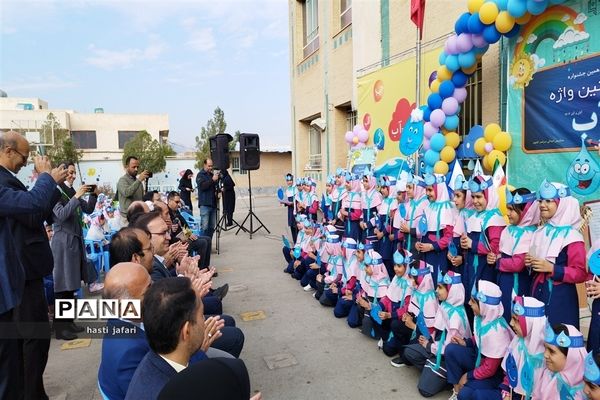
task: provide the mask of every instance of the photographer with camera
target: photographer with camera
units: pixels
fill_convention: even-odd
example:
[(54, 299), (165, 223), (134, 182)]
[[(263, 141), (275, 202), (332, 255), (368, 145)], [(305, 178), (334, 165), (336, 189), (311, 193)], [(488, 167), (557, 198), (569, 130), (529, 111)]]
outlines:
[(217, 201), (218, 183), (220, 176), (219, 171), (213, 171), (213, 161), (210, 159), (204, 159), (203, 168), (198, 174), (196, 180), (198, 191), (198, 205), (200, 209), (201, 227), (202, 235), (212, 238), (216, 225), (216, 215)]
[(146, 170), (145, 170), (138, 174), (139, 162), (138, 158), (134, 156), (130, 156), (126, 158), (125, 164), (126, 174), (120, 178), (117, 184), (117, 198), (119, 202), (119, 207), (122, 219), (122, 225), (127, 227), (127, 210), (133, 201), (142, 201), (144, 192), (143, 182), (152, 177), (152, 173)]

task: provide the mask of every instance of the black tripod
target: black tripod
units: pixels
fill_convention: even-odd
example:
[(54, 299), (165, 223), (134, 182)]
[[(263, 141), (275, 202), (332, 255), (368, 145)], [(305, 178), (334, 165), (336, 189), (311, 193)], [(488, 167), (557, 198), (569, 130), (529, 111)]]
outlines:
[[(236, 236), (240, 230), (244, 230), (245, 232), (249, 233), (251, 239), (252, 239), (252, 235), (262, 228), (264, 228), (270, 235), (270, 232), (261, 220), (256, 215), (253, 210), (252, 196), (251, 181), (251, 172), (252, 171), (248, 170), (248, 176), (249, 198), (249, 209), (248, 213), (236, 232)], [(252, 223), (255, 218), (260, 224), (255, 230)], [(248, 219), (250, 223), (250, 229), (243, 227)]]
[[(222, 231), (227, 231), (235, 229), (235, 227), (240, 227), (239, 223), (232, 218), (233, 225), (227, 226), (226, 214), (223, 212), (219, 219), (215, 230), (216, 234), (216, 246), (217, 254), (220, 254), (220, 236)], [(217, 206), (217, 215), (218, 217), (221, 209)], [(246, 232), (248, 231), (244, 228), (243, 228)]]

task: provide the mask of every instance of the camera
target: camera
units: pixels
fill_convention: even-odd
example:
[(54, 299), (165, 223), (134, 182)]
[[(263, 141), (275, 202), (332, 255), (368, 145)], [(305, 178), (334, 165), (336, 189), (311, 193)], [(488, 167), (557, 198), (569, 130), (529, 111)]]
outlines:
[(96, 191), (97, 185), (93, 184), (91, 185), (87, 185), (86, 192), (87, 193), (92, 193)]
[(148, 178), (152, 178), (153, 176), (153, 172), (150, 172), (149, 170), (148, 174)]

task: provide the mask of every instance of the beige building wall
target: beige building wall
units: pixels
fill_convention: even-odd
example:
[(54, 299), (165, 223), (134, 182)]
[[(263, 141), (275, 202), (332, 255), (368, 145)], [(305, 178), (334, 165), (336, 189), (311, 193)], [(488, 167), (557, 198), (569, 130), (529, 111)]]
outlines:
[(146, 130), (151, 135), (153, 139), (160, 140), (160, 131), (168, 133), (169, 127), (169, 120), (167, 114), (106, 114), (102, 113), (88, 114), (74, 113), (70, 115), (70, 131), (79, 131), (92, 130), (96, 131), (96, 135), (97, 149), (85, 149), (83, 160), (121, 159), (123, 152), (119, 147), (118, 131), (137, 131)]
[[(295, 175), (309, 175), (323, 180), (327, 173), (332, 173), (337, 166), (346, 166), (347, 147), (343, 136), (347, 129), (347, 112), (356, 108), (356, 76), (365, 73), (360, 71), (369, 66), (367, 73), (381, 68), (382, 54), (381, 0), (354, 0), (352, 4), (352, 24), (340, 31), (339, 20), (339, 0), (319, 0), (319, 29), (320, 47), (314, 53), (303, 58), (303, 29), (302, 2), (298, 0), (289, 0), (290, 20), (292, 136), (293, 166)], [(467, 9), (465, 3), (452, 0), (427, 1), (425, 14), (423, 38), (424, 50), (444, 46), (444, 36), (453, 33), (455, 20)], [(415, 47), (417, 29), (410, 19), (410, 0), (389, 0), (389, 42), (390, 66), (397, 60), (415, 56), (409, 51)], [(489, 47), (482, 60), (482, 124), (500, 121), (499, 73), (500, 65), (499, 43)], [(310, 121), (321, 117), (328, 125), (322, 135), (322, 168), (316, 170), (307, 167), (309, 159), (309, 133)], [(422, 79), (428, 78), (436, 65), (422, 71)], [(415, 85), (414, 77), (399, 77), (407, 80), (407, 84)], [(425, 105), (427, 93), (423, 93), (420, 103)]]
[[(260, 155), (260, 167), (258, 170), (250, 171), (253, 195), (267, 194), (274, 194), (277, 188), (285, 185), (285, 175), (292, 171), (292, 160), (291, 151), (281, 152), (266, 152), (262, 151)], [(248, 173), (242, 174), (230, 167), (229, 171), (235, 183), (238, 193), (243, 194), (247, 194), (248, 184)], [(232, 167), (234, 165), (233, 158), (239, 158), (239, 151), (230, 152), (230, 158)]]
[[(48, 102), (37, 98), (22, 98), (0, 97), (0, 130), (15, 130), (26, 134), (29, 140), (33, 141), (27, 132), (39, 132), (49, 113), (53, 113), (61, 127), (70, 131), (96, 131), (96, 149), (84, 149), (82, 161), (105, 160), (120, 160), (124, 151), (119, 148), (118, 131), (138, 131), (145, 130), (149, 132), (152, 138), (163, 142), (167, 140), (169, 129), (169, 118), (167, 114), (122, 114), (100, 113), (78, 113), (72, 110), (64, 110), (48, 109)], [(22, 104), (32, 104), (33, 110), (21, 110)]]
[[(344, 134), (348, 129), (347, 117), (353, 109), (352, 100), (354, 86), (352, 56), (352, 25), (341, 26), (339, 1), (320, 1), (318, 10), (319, 30), (319, 49), (305, 56), (303, 52), (304, 44), (302, 2), (295, 0), (289, 0), (291, 31), (290, 46), (292, 53), (290, 71), (291, 75), (292, 131), (292, 147), (294, 151), (293, 174), (299, 176), (311, 176), (320, 182), (337, 167), (346, 164), (346, 147), (344, 143)], [(320, 163), (310, 159), (310, 144), (309, 139), (310, 123), (317, 119), (324, 130), (318, 129), (321, 133), (321, 158)]]

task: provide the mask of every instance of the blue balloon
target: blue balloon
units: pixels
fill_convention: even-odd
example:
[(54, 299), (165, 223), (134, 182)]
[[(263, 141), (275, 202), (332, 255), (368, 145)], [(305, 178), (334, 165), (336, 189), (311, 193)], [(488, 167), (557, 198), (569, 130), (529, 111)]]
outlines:
[(473, 13), (469, 18), (468, 25), (468, 29), (470, 33), (475, 34), (480, 34), (484, 29), (486, 25), (481, 22), (479, 17), (479, 13)]
[(382, 129), (378, 127), (374, 133), (374, 137), (373, 141), (377, 148), (377, 149), (382, 150), (384, 149), (385, 141), (385, 135)]
[(445, 138), (443, 134), (438, 132), (431, 137), (430, 142), (430, 149), (436, 152), (440, 152), (444, 147), (446, 142)]
[(438, 62), (439, 60), (439, 65), (445, 65), (445, 63), (447, 55), (444, 51), (442, 51), (439, 56)]
[(537, 1), (531, 0), (527, 0), (527, 8), (529, 12), (533, 15), (538, 15), (545, 11), (548, 5), (548, 0)]
[(437, 93), (433, 93), (429, 95), (427, 102), (429, 109), (433, 110), (441, 108), (442, 102), (443, 101), (441, 96)]
[(444, 99), (453, 95), (455, 88), (455, 87), (451, 80), (446, 80), (440, 84), (439, 91), (439, 95), (440, 95), (442, 99)]
[(494, 25), (488, 25), (483, 31), (483, 38), (485, 39), (487, 43), (491, 44), (495, 43), (500, 39), (501, 35), (497, 30)]
[(455, 87), (464, 87), (466, 84), (468, 80), (468, 76), (463, 72), (459, 70), (455, 72), (454, 73), (451, 79)]
[(520, 25), (515, 23), (512, 29), (508, 32), (504, 34), (506, 37), (511, 38), (517, 35), (520, 31), (521, 26)]
[(449, 55), (446, 57), (445, 64), (447, 68), (447, 69), (453, 72), (461, 68), (458, 61), (458, 57), (455, 55)]
[(508, 0), (507, 9), (507, 10), (511, 16), (515, 18), (519, 18), (523, 16), (527, 11), (527, 4), (525, 0)]
[(466, 32), (468, 29), (468, 22), (471, 15), (469, 12), (465, 12), (458, 18), (455, 24), (455, 31), (457, 35)]
[[(489, 49), (489, 45), (485, 45), (487, 46), (480, 48), (474, 47), (473, 50), (475, 53), (476, 54), (484, 54)], [(516, 27), (516, 24), (515, 25)]]
[(596, 275), (600, 275), (600, 250), (596, 250), (589, 258), (588, 262), (589, 266), (591, 272)]
[(424, 161), (426, 165), (433, 167), (438, 160), (439, 162), (440, 156), (439, 152), (437, 152), (431, 149), (430, 149), (428, 150), (427, 150), (423, 158)]
[(459, 64), (462, 68), (469, 68), (471, 67), (477, 62), (475, 54), (473, 51), (470, 51), (466, 53), (459, 54), (458, 58)]
[(452, 116), (447, 116), (444, 123), (444, 127), (449, 131), (454, 131), (458, 128), (459, 122), (459, 117), (456, 115), (450, 115)]
[(494, 0), (498, 7), (501, 11), (507, 10), (507, 6), (508, 0)]
[(431, 109), (428, 107), (427, 106), (424, 110), (424, 112), (423, 117), (424, 121), (428, 122), (430, 121)]
[(434, 173), (433, 166), (427, 165), (426, 165), (424, 169), (425, 169), (425, 173), (429, 174), (433, 174)]

